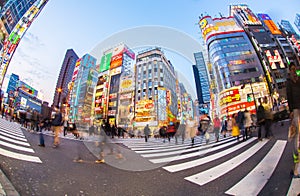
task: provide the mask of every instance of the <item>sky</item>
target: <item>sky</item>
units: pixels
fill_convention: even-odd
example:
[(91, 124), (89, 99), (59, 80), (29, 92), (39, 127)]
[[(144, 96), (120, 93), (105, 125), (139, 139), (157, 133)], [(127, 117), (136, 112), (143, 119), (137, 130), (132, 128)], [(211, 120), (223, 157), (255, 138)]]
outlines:
[[(197, 42), (201, 43), (201, 36), (198, 24), (200, 14), (207, 14), (213, 17), (225, 16), (229, 16), (229, 5), (242, 4), (247, 4), (254, 13), (267, 13), (276, 23), (283, 19), (288, 20), (293, 23), (295, 19), (296, 13), (300, 13), (300, 0), (294, 0), (283, 1), (279, 0), (265, 0), (261, 1), (253, 0), (234, 1), (220, 0), (109, 0), (49, 0), (45, 7), (29, 28), (17, 48), (8, 68), (6, 78), (2, 89), (6, 90), (5, 84), (7, 84), (11, 73), (19, 75), (20, 79), (33, 87), (43, 94), (43, 100), (52, 104), (56, 83), (63, 60), (67, 49), (73, 49), (79, 57), (93, 50), (100, 43), (115, 34), (129, 29), (149, 25), (156, 25), (171, 28), (184, 33), (191, 37)], [(195, 85), (193, 81), (192, 68), (192, 62), (177, 54), (176, 51), (170, 52), (166, 51), (167, 58), (171, 60), (176, 70), (180, 71), (193, 88)], [(167, 40), (168, 35), (164, 35)]]

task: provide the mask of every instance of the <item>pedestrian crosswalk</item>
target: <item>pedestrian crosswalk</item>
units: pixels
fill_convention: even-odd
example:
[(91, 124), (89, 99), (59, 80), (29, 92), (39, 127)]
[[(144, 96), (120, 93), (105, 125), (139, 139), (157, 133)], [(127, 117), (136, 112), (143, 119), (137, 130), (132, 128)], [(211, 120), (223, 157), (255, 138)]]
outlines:
[(4, 119), (0, 118), (0, 155), (20, 160), (38, 163), (42, 163), (42, 162), (39, 157), (35, 156), (35, 152), (31, 147), (24, 135), (18, 123), (8, 121)]
[[(228, 189), (224, 190), (224, 194), (233, 195), (258, 195), (266, 185), (272, 176), (282, 156), (287, 144), (287, 140), (277, 140), (272, 142), (268, 139), (258, 142), (257, 138), (253, 137), (243, 142), (237, 142), (237, 139), (230, 136), (225, 138), (221, 138), (219, 142), (216, 142), (212, 133), (211, 140), (207, 145), (204, 141), (198, 140), (192, 147), (190, 139), (183, 144), (175, 144), (174, 141), (163, 143), (161, 139), (153, 139), (146, 143), (142, 140), (126, 140), (122, 141), (123, 144), (144, 158), (155, 164), (166, 163), (161, 167), (167, 171), (182, 178), (187, 181), (199, 186), (204, 186), (218, 179), (227, 178), (231, 171), (238, 169), (241, 165), (245, 164), (257, 154), (264, 149), (268, 149), (267, 152), (247, 174), (241, 172), (243, 176)], [(292, 179), (290, 187), (287, 195), (297, 195), (300, 191), (300, 183), (299, 179)], [(206, 164), (210, 167), (204, 166), (204, 170), (200, 167)], [(223, 162), (220, 163), (221, 158)], [(216, 162), (219, 164), (214, 164)]]

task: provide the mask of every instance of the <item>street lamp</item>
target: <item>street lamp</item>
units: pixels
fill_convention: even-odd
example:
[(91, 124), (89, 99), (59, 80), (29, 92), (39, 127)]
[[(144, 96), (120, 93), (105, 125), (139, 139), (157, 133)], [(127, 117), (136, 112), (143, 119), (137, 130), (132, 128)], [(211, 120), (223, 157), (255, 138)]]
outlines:
[(60, 98), (61, 96), (62, 88), (59, 87), (57, 90), (58, 94), (58, 106), (60, 106)]

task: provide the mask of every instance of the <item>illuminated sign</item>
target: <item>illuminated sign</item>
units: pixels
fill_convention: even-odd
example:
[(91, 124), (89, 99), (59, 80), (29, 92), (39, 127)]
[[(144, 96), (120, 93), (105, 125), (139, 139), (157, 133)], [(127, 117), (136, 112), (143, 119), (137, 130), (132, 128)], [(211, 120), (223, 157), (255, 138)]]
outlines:
[(276, 35), (280, 35), (281, 33), (281, 32), (271, 18), (266, 14), (258, 14), (258, 16), (265, 24), (268, 28), (272, 34)]
[(103, 72), (109, 70), (111, 61), (112, 53), (107, 53), (109, 54), (104, 54), (106, 55), (102, 56), (100, 66), (100, 72)]
[(133, 91), (135, 86), (133, 85), (135, 85), (134, 82), (134, 78), (132, 77), (128, 77), (124, 78), (121, 78), (120, 87), (121, 87), (120, 90), (121, 94), (123, 92)]
[(241, 99), (241, 97), (238, 89), (228, 89), (230, 90), (226, 90), (220, 93), (219, 97), (220, 101), (220, 105), (222, 106), (222, 105), (231, 103), (240, 101)]
[(270, 51), (271, 50), (266, 50), (265, 52), (268, 59), (268, 63), (269, 62), (271, 68), (273, 69), (277, 69), (276, 63), (279, 63), (280, 68), (285, 68), (285, 66), (279, 53), (278, 50), (275, 50), (273, 51), (275, 55), (273, 56)]
[(235, 15), (239, 20), (240, 21), (245, 25), (261, 25), (261, 23), (260, 21), (255, 15), (248, 7), (247, 5), (231, 5), (230, 8), (231, 16)]
[(116, 68), (120, 66), (122, 66), (123, 60), (123, 53), (116, 55), (111, 58), (110, 69), (112, 69)]
[(220, 34), (228, 32), (239, 32), (244, 30), (236, 24), (233, 17), (229, 17), (217, 18), (213, 19), (209, 16), (207, 16), (203, 18), (198, 23), (202, 33), (202, 35), (205, 41), (207, 41), (207, 39), (213, 35), (218, 34)]
[(75, 66), (72, 77), (72, 82), (74, 82), (77, 77), (79, 69), (79, 67), (81, 64), (82, 59), (80, 58), (76, 61)]

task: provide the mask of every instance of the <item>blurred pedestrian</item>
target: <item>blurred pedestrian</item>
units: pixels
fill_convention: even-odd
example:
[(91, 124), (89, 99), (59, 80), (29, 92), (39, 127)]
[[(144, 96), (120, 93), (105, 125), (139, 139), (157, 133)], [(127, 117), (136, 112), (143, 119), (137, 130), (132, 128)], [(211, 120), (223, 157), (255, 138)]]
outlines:
[(166, 126), (162, 126), (159, 130), (159, 134), (162, 139), (163, 137), (163, 142), (165, 142), (165, 140), (167, 133), (167, 127)]
[(184, 143), (185, 137), (185, 125), (179, 122), (177, 122), (175, 128), (176, 126), (175, 141), (176, 145), (178, 142), (178, 137), (181, 137), (182, 144)]
[(227, 125), (228, 125), (226, 117), (224, 117), (222, 123), (221, 134), (222, 132), (223, 137), (226, 138), (227, 129)]
[(238, 124), (236, 121), (237, 117), (237, 114), (233, 114), (232, 117), (232, 136), (237, 138), (237, 141), (239, 141), (240, 131)]
[(219, 115), (215, 115), (215, 118), (213, 120), (213, 126), (214, 126), (213, 130), (215, 135), (216, 141), (217, 143), (219, 140), (219, 135), (221, 127), (221, 121), (218, 116)]
[(273, 134), (271, 129), (273, 118), (273, 113), (272, 108), (268, 101), (268, 99), (265, 95), (263, 105), (264, 106), (265, 114), (265, 126), (264, 124), (265, 132), (265, 138), (269, 138), (273, 137)]
[(188, 120), (187, 118), (186, 125), (186, 132), (189, 136), (191, 139), (192, 145), (193, 147), (194, 143), (196, 135), (198, 128), (196, 121), (192, 119), (194, 118), (190, 117), (189, 118)]
[(259, 105), (257, 109), (257, 124), (259, 128), (258, 129), (258, 140), (261, 141), (262, 141), (261, 131), (263, 126), (265, 125), (265, 110), (262, 103), (262, 98), (259, 98)]
[(299, 139), (300, 141), (299, 134), (300, 114), (300, 78), (296, 73), (296, 67), (294, 63), (291, 63), (289, 68), (290, 74), (289, 72), (289, 77), (286, 84), (287, 88), (287, 97), (289, 109), (290, 113), (291, 123), (295, 128), (295, 133), (292, 141), (293, 143), (293, 153), (294, 167), (292, 172), (290, 173), (292, 174), (294, 178), (300, 178), (299, 169), (299, 152), (300, 154)]
[(239, 111), (237, 114), (236, 118), (236, 122), (239, 128), (240, 132), (241, 132), (243, 137), (243, 141), (245, 141), (245, 135), (246, 137), (245, 129), (245, 125), (244, 127), (245, 123), (245, 118), (244, 111), (242, 111), (241, 107)]
[(55, 111), (54, 117), (52, 121), (52, 125), (51, 123), (53, 129), (54, 135), (54, 141), (53, 146), (54, 148), (58, 146), (60, 142), (59, 139), (59, 135), (62, 130), (63, 120), (62, 114), (58, 106), (57, 105), (54, 109), (54, 113)]
[(145, 142), (148, 142), (148, 138), (150, 134), (151, 131), (149, 127), (149, 124), (147, 124), (144, 128), (144, 132)]
[(244, 118), (245, 118), (244, 122), (245, 132), (245, 136), (243, 138), (244, 140), (248, 140), (247, 139), (250, 133), (250, 129), (252, 125), (251, 113), (246, 109), (245, 108), (244, 114)]

